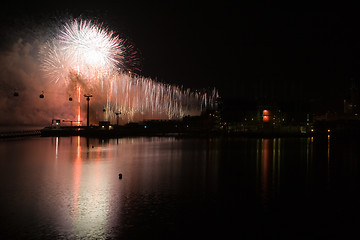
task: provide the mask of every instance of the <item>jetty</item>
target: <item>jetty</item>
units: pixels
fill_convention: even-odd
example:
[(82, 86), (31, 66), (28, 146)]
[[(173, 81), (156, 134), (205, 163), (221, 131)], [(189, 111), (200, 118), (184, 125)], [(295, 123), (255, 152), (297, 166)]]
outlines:
[(19, 137), (34, 136), (39, 136), (41, 135), (41, 131), (40, 129), (38, 130), (26, 130), (10, 131), (0, 132), (0, 138), (15, 138)]

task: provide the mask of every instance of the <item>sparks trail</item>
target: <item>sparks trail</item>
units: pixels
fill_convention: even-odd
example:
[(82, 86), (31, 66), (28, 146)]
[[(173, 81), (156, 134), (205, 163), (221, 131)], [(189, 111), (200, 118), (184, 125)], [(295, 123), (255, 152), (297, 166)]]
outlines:
[(97, 24), (89, 20), (75, 19), (69, 21), (59, 28), (56, 35), (45, 43), (40, 52), (42, 70), (50, 81), (65, 85), (68, 95), (76, 96), (78, 90), (81, 86), (81, 91), (85, 94), (90, 94), (94, 96), (92, 103), (92, 108), (103, 109), (102, 113), (97, 114), (99, 119), (113, 121), (119, 112), (124, 121), (142, 120), (146, 118), (171, 119), (181, 118), (186, 115), (198, 115), (203, 108), (215, 103), (217, 96), (217, 91), (212, 94), (193, 92), (187, 89), (185, 90), (180, 87), (157, 82), (149, 78), (145, 78), (131, 73), (136, 68), (138, 61), (137, 54), (133, 46), (125, 39), (120, 38), (117, 34), (101, 24)]

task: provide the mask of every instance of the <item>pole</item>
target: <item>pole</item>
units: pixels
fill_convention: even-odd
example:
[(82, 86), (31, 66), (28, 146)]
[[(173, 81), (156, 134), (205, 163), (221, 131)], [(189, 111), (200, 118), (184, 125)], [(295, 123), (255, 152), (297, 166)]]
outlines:
[(86, 98), (87, 102), (87, 127), (89, 127), (89, 106), (90, 98), (88, 97)]
[(89, 127), (89, 107), (90, 97), (92, 97), (92, 95), (89, 95), (85, 94), (84, 97), (86, 97), (87, 105), (87, 127)]
[(116, 113), (117, 123), (117, 127), (119, 124), (119, 115), (122, 113), (120, 112), (116, 112), (115, 115)]

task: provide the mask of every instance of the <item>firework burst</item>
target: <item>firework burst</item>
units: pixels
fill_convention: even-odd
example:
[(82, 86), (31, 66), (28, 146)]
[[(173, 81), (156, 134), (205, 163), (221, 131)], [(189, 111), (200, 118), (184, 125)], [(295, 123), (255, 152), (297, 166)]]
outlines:
[(98, 80), (110, 75), (123, 65), (123, 61), (127, 47), (123, 44), (124, 40), (122, 39), (112, 31), (110, 31), (101, 24), (95, 24), (90, 21), (76, 19), (67, 23), (59, 29), (57, 35), (52, 39), (48, 41), (40, 51), (42, 62), (42, 68), (46, 75), (56, 82), (63, 80), (68, 80), (69, 74), (75, 72), (90, 81)]
[(74, 62), (74, 64), (78, 64), (84, 68), (91, 68), (111, 70), (115, 68), (120, 63), (123, 58), (122, 41), (114, 32), (110, 31), (106, 28), (103, 28), (102, 25), (96, 25), (91, 23), (91, 21), (81, 20), (75, 20), (68, 24), (65, 25), (59, 36), (59, 42), (65, 54), (71, 58)]
[(209, 97), (206, 93), (202, 94), (188, 90), (184, 90), (180, 87), (160, 83), (151, 79), (127, 73), (136, 69), (138, 61), (134, 47), (126, 40), (121, 38), (112, 31), (100, 24), (96, 24), (91, 21), (74, 19), (68, 22), (58, 29), (52, 39), (48, 40), (40, 50), (41, 66), (46, 76), (56, 83), (64, 83), (70, 96), (76, 96), (77, 102), (77, 120), (80, 119), (81, 98), (84, 93), (93, 95), (92, 106), (101, 110), (104, 120), (114, 120), (115, 115), (121, 112), (125, 121), (141, 120), (145, 118), (156, 118), (169, 119), (180, 118), (187, 114), (198, 115), (209, 102), (214, 103), (217, 95), (217, 91)]

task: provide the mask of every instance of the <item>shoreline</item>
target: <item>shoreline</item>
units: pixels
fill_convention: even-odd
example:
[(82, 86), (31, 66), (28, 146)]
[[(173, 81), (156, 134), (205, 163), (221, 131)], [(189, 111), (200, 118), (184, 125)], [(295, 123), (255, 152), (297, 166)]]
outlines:
[[(45, 128), (40, 131), (42, 137), (61, 136), (81, 136), (86, 137), (109, 138), (134, 137), (178, 137), (182, 138), (191, 137), (236, 137), (259, 138), (277, 138), (308, 137), (323, 136), (328, 137), (331, 133), (315, 132), (302, 133), (298, 132), (278, 132), (274, 131), (270, 132), (230, 132), (206, 130), (188, 130), (172, 131), (168, 129), (159, 129), (129, 128), (121, 127), (117, 129), (108, 130), (107, 128), (106, 130), (99, 128), (88, 128), (84, 127), (80, 128), (79, 127), (75, 128), (67, 128), (57, 129)], [(350, 136), (347, 134), (332, 134), (330, 135), (334, 135), (338, 136), (342, 135)], [(358, 136), (358, 134), (354, 134), (354, 136)]]
[(292, 138), (315, 137), (323, 137), (352, 138), (359, 138), (360, 133), (356, 131), (336, 132), (309, 132), (305, 133), (295, 132), (288, 132), (274, 131), (268, 132), (264, 131), (252, 132), (231, 132), (207, 130), (199, 130), (193, 129), (189, 130), (179, 129), (176, 132), (174, 129), (158, 128), (153, 129), (135, 128), (131, 128), (119, 126), (112, 129), (102, 129), (98, 127), (67, 127), (55, 128), (47, 127), (40, 129), (29, 130), (9, 131), (0, 132), (0, 139), (35, 136), (48, 137), (62, 137), (77, 136), (97, 138), (111, 138), (134, 137), (176, 137), (180, 138), (195, 137), (235, 137), (258, 138)]

